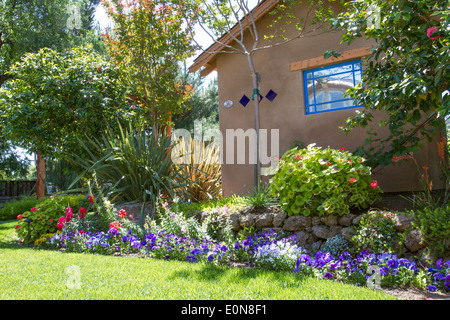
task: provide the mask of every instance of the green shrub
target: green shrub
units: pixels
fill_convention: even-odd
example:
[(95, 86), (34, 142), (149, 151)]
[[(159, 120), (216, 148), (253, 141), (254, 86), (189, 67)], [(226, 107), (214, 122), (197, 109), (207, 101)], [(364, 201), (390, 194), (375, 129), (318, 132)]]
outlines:
[(370, 168), (364, 165), (365, 158), (354, 155), (342, 149), (338, 150), (327, 148), (316, 147), (314, 143), (303, 149), (293, 148), (287, 151), (280, 160), (274, 176), (271, 180), (271, 191), (274, 195), (279, 197), (279, 203), (282, 209), (290, 215), (342, 215), (348, 214), (352, 208), (366, 208), (374, 202), (382, 192), (376, 181), (371, 178)]
[(327, 239), (323, 248), (322, 251), (327, 252), (329, 252), (333, 257), (337, 258), (337, 257), (345, 252), (350, 250), (350, 246), (347, 240), (341, 235), (337, 235), (335, 236)]
[(416, 228), (422, 231), (425, 241), (433, 259), (435, 260), (440, 257), (446, 257), (450, 255), (450, 204), (446, 207), (442, 207), (433, 209), (425, 208), (419, 211), (411, 211), (411, 215), (414, 217), (413, 228)]
[(351, 242), (353, 249), (357, 252), (365, 250), (378, 253), (396, 253), (396, 246), (400, 240), (400, 234), (395, 229), (395, 223), (393, 219), (393, 214), (381, 211), (375, 210), (369, 212), (361, 218), (360, 222), (356, 230), (356, 234), (352, 237)]
[(18, 225), (16, 229), (19, 238), (23, 239), (27, 239), (28, 231), (28, 224), (25, 220), (30, 217), (33, 220), (30, 224), (30, 230), (29, 239), (30, 243), (40, 238), (44, 235), (54, 233), (57, 231), (57, 227), (58, 221), (61, 216), (66, 216), (66, 209), (71, 207), (75, 216), (80, 209), (82, 201), (86, 197), (82, 196), (77, 196), (69, 195), (67, 196), (57, 196), (46, 198), (41, 202), (40, 202), (34, 207), (18, 216)]
[(38, 201), (36, 197), (30, 196), (24, 196), (19, 200), (14, 200), (8, 201), (4, 203), (2, 208), (0, 208), (0, 220), (9, 220), (16, 219), (17, 216), (29, 210), (37, 205)]

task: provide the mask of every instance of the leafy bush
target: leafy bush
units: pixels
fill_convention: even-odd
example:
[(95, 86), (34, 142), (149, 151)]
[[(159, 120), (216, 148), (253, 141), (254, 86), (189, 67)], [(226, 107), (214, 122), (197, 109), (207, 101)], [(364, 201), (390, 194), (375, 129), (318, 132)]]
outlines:
[(193, 202), (200, 202), (222, 197), (220, 154), (219, 156), (220, 148), (212, 142), (206, 146), (204, 141), (196, 140), (191, 137), (189, 141), (185, 141), (184, 137), (182, 137), (173, 147), (171, 153), (176, 156), (172, 158), (183, 168), (183, 175), (187, 176), (190, 182), (184, 187), (187, 198)]
[(86, 170), (79, 178), (95, 174), (100, 184), (108, 184), (112, 186), (111, 195), (115, 200), (127, 202), (140, 201), (147, 201), (156, 206), (157, 200), (162, 195), (170, 199), (175, 197), (176, 192), (183, 192), (184, 178), (181, 168), (174, 163), (169, 155), (170, 147), (170, 136), (165, 133), (156, 138), (151, 133), (138, 126), (136, 128), (131, 122), (127, 128), (119, 127), (120, 133), (116, 135), (113, 131), (109, 131), (99, 139), (90, 139), (88, 144), (81, 143), (90, 156), (86, 160), (75, 155), (78, 164)]
[(14, 200), (8, 201), (4, 203), (2, 208), (0, 208), (0, 220), (9, 220), (16, 219), (17, 215), (22, 214), (27, 211), (36, 206), (38, 202), (37, 197), (29, 196), (25, 196), (18, 200)]
[(424, 240), (427, 244), (433, 259), (435, 259), (440, 256), (448, 256), (450, 253), (450, 204), (447, 207), (434, 209), (426, 208), (416, 211), (411, 211), (410, 214), (414, 217), (414, 221), (412, 223), (414, 228), (421, 230), (424, 236)]
[(74, 212), (78, 212), (85, 197), (81, 195), (77, 196), (69, 195), (65, 196), (56, 196), (48, 198), (39, 203), (34, 207), (24, 213), (17, 216), (18, 221), (18, 225), (16, 228), (19, 238), (27, 239), (28, 233), (28, 224), (25, 220), (30, 217), (33, 220), (30, 224), (29, 242), (33, 242), (46, 234), (54, 233), (57, 231), (58, 221), (61, 216), (66, 216), (66, 209), (71, 208)]
[(370, 168), (364, 165), (365, 158), (353, 155), (342, 148), (338, 150), (318, 147), (311, 143), (307, 148), (303, 149), (294, 148), (287, 151), (280, 160), (277, 170), (271, 181), (271, 189), (273, 194), (278, 197), (281, 208), (290, 215), (317, 215), (321, 216), (334, 214), (341, 215), (348, 214), (351, 208), (366, 208), (376, 200), (382, 192), (376, 181), (371, 178)]
[(327, 239), (322, 250), (322, 251), (327, 252), (334, 256), (338, 256), (342, 254), (350, 249), (350, 246), (347, 240), (341, 235), (337, 235), (335, 236)]
[(373, 211), (369, 211), (366, 215), (362, 217), (356, 230), (356, 234), (350, 239), (356, 251), (368, 250), (372, 252), (381, 252), (394, 253), (396, 244), (400, 241), (400, 236), (394, 227), (395, 223), (393, 219), (393, 214), (375, 210)]

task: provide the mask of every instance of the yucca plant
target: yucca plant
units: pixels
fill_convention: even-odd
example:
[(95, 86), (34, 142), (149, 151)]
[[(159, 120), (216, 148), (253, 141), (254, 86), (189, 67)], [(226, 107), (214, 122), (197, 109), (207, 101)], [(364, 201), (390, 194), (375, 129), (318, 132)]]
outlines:
[[(110, 197), (115, 197), (118, 201), (129, 202), (144, 202), (143, 209), (147, 201), (155, 207), (158, 199), (163, 196), (170, 200), (176, 194), (184, 196), (183, 192), (188, 180), (182, 172), (183, 168), (176, 164), (170, 157), (171, 137), (164, 132), (156, 137), (139, 125), (135, 127), (130, 123), (127, 128), (119, 127), (116, 133), (110, 129), (100, 139), (92, 138), (85, 142), (80, 142), (90, 157), (82, 158), (75, 154), (76, 162), (86, 170), (78, 178), (85, 176), (95, 174), (100, 183), (113, 186)], [(144, 214), (142, 210), (140, 223), (143, 224)]]
[(184, 187), (186, 195), (192, 202), (201, 202), (221, 198), (222, 194), (221, 179), (220, 150), (213, 141), (207, 145), (202, 141), (191, 138), (187, 141), (182, 136), (173, 147), (172, 153), (178, 156), (173, 160), (182, 167), (187, 179), (192, 182)]

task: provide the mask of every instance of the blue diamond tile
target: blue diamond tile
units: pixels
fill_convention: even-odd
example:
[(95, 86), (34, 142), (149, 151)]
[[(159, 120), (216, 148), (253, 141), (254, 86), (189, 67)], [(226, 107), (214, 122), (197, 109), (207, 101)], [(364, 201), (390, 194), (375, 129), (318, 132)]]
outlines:
[(243, 95), (243, 96), (239, 101), (245, 108), (248, 103), (249, 103), (250, 99), (251, 98), (249, 98), (245, 95)]
[(272, 90), (271, 90), (267, 93), (266, 97), (270, 102), (274, 102), (273, 101), (277, 95), (277, 93), (276, 93)]

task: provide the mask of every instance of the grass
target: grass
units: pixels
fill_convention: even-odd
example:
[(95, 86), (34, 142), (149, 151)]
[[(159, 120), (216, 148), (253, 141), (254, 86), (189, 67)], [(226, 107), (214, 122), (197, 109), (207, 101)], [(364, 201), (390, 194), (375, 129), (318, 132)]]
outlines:
[[(301, 278), (290, 273), (264, 270), (237, 268), (173, 261), (137, 258), (68, 253), (27, 248), (14, 242), (14, 231), (15, 221), (0, 221), (0, 300), (117, 300), (256, 300), (384, 300), (397, 299), (380, 292), (345, 284), (305, 277)], [(79, 268), (77, 273), (70, 272), (72, 266)], [(80, 287), (74, 289), (73, 283), (79, 283)], [(73, 282), (74, 278), (80, 281)]]

